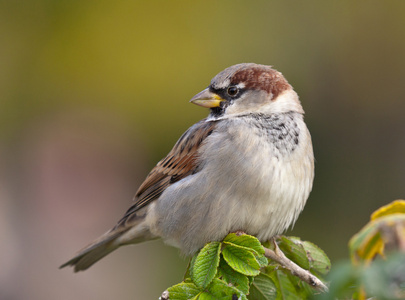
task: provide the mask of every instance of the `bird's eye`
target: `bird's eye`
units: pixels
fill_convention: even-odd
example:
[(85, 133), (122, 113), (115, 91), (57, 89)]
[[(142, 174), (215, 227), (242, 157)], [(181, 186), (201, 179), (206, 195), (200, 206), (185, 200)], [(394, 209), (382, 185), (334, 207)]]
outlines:
[(235, 96), (239, 91), (239, 89), (235, 86), (230, 86), (227, 90), (228, 95), (233, 96)]

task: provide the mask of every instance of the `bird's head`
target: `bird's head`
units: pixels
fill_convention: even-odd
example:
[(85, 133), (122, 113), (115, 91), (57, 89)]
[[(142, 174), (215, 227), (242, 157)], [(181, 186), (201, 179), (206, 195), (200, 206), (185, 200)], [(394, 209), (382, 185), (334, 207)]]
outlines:
[(193, 97), (190, 102), (200, 106), (206, 107), (211, 109), (211, 116), (215, 118), (226, 118), (232, 116), (254, 113), (268, 114), (289, 112), (292, 111), (300, 113), (304, 113), (298, 97), (296, 93), (281, 73), (277, 71), (269, 66), (250, 63), (245, 63), (232, 66), (224, 70), (215, 76), (211, 81), (210, 86)]

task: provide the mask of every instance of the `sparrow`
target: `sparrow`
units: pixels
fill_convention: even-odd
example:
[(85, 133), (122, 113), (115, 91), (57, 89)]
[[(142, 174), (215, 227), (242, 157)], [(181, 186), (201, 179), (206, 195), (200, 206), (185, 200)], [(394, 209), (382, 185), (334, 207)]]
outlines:
[(208, 87), (193, 97), (191, 103), (210, 109), (208, 117), (190, 127), (180, 138), (166, 157), (154, 167), (136, 193), (133, 204), (113, 228), (79, 252), (76, 256), (60, 267), (73, 266), (75, 272), (84, 270), (120, 246), (161, 238), (168, 244), (177, 247), (186, 255), (193, 255), (208, 242), (220, 241), (230, 232), (242, 231), (264, 241), (283, 232), (294, 223), (303, 209), (312, 188), (314, 173), (314, 158), (311, 137), (303, 118), (304, 112), (297, 94), (281, 73), (269, 66), (250, 63), (242, 63), (227, 68), (215, 76)]

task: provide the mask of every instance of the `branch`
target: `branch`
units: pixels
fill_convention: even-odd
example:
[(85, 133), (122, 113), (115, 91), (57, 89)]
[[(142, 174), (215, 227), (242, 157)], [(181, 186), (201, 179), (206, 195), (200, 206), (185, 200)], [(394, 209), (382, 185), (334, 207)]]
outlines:
[(298, 277), (303, 281), (307, 283), (316, 290), (322, 292), (328, 292), (328, 287), (319, 279), (308, 271), (300, 267), (292, 261), (287, 258), (284, 254), (279, 248), (275, 240), (271, 239), (275, 247), (275, 251), (268, 248), (264, 247), (265, 251), (265, 256), (275, 261), (285, 268), (289, 270), (293, 275)]

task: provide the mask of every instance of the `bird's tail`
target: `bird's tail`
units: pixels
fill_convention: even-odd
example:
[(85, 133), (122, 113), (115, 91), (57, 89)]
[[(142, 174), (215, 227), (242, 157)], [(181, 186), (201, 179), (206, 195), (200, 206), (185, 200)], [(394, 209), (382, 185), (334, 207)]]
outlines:
[(86, 270), (95, 263), (119, 247), (123, 245), (139, 243), (140, 242), (157, 238), (150, 233), (149, 229), (140, 222), (134, 226), (120, 226), (118, 225), (83, 249), (73, 258), (61, 266), (59, 267), (62, 268), (69, 266), (73, 266), (75, 272)]
[(117, 238), (123, 234), (123, 232), (116, 232), (112, 234), (114, 232), (107, 232), (107, 233), (86, 247), (79, 251), (77, 255), (73, 258), (64, 264), (59, 267), (63, 268), (67, 266), (71, 266), (74, 267), (74, 272), (82, 271), (87, 269), (102, 258), (107, 255), (121, 246), (117, 241)]

